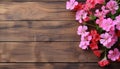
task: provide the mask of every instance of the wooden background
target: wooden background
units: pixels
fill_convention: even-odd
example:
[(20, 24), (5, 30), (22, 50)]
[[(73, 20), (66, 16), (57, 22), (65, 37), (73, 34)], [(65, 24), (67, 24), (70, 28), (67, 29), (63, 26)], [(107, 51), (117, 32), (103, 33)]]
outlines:
[(97, 63), (97, 61), (101, 59), (99, 59), (90, 51), (85, 51), (81, 50), (78, 46), (79, 45), (80, 37), (76, 35), (77, 28), (79, 24), (75, 19), (75, 12), (71, 12), (66, 10), (65, 8), (65, 4), (66, 0), (0, 0), (0, 69), (120, 69), (120, 63), (113, 63), (113, 64), (109, 66), (104, 68), (100, 68)]

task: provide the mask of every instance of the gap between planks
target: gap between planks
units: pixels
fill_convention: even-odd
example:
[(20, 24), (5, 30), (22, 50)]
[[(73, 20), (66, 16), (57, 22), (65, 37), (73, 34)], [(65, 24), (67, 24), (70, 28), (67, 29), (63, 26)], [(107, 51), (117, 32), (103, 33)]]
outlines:
[(119, 64), (120, 66), (119, 62), (118, 64), (116, 63), (117, 64), (112, 64), (106, 67), (102, 68), (96, 63), (0, 63), (0, 68), (3, 69), (7, 69), (5, 68), (10, 69), (82, 69), (80, 68), (85, 69), (119, 69)]
[(49, 42), (54, 42), (52, 41), (59, 42), (70, 42), (68, 41), (72, 42), (76, 42), (80, 41), (80, 36), (78, 36), (76, 30), (77, 32), (77, 29), (80, 24), (78, 22), (74, 21), (0, 21), (0, 41), (2, 42), (7, 41), (5, 42), (10, 42), (8, 41), (13, 42), (11, 41), (16, 42), (14, 41), (19, 42), (20, 40), (20, 42), (24, 41), (27, 42), (44, 42), (42, 41)]

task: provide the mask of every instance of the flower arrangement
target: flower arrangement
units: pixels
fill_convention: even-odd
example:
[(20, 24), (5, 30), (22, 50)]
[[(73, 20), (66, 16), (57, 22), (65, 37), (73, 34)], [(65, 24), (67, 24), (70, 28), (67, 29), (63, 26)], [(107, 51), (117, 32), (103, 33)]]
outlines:
[(76, 20), (80, 23), (80, 27), (79, 25), (77, 33), (80, 37), (80, 42), (79, 47), (83, 49), (84, 50), (91, 49), (96, 56), (100, 58), (103, 58), (97, 63), (102, 67), (106, 66), (110, 64), (110, 62), (116, 61), (119, 62), (120, 60), (120, 13), (119, 2), (120, 0), (90, 0), (86, 0), (86, 2), (79, 2), (75, 0), (70, 0), (66, 2), (66, 9), (75, 11), (76, 13)]

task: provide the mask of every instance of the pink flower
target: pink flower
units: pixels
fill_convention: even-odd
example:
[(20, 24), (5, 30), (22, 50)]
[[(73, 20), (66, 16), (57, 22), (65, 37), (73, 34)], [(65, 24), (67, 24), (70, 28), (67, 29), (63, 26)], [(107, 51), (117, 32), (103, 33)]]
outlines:
[(103, 13), (99, 11), (101, 10), (97, 9), (96, 8), (95, 14), (96, 12), (95, 16), (100, 18), (103, 17), (104, 18), (105, 17)]
[(114, 0), (110, 0), (106, 5), (106, 7), (110, 10), (112, 14), (115, 14), (116, 13), (116, 9), (117, 11), (119, 7), (116, 1)]
[(108, 43), (108, 46), (112, 46), (117, 42), (118, 38), (115, 33), (114, 31), (110, 31), (109, 34), (111, 35), (112, 39), (110, 43)]
[(80, 42), (79, 47), (83, 49), (87, 49), (90, 44), (90, 42), (92, 38), (91, 34), (90, 36), (89, 34), (89, 32), (86, 36), (82, 35), (81, 37), (81, 41)]
[(114, 31), (115, 30), (115, 26), (116, 24), (117, 23), (113, 22), (114, 21), (110, 18), (106, 19), (103, 19), (103, 21), (101, 25), (102, 29), (106, 31)]
[(96, 4), (103, 4), (105, 1), (106, 0), (95, 0)]
[(88, 49), (89, 41), (81, 41), (79, 45), (80, 48), (86, 50), (84, 49)]
[(66, 4), (66, 9), (71, 10), (73, 10), (75, 7), (76, 5), (77, 7), (78, 3), (76, 0), (69, 0), (71, 1), (67, 1)]
[(84, 35), (84, 36), (88, 35), (88, 32), (86, 32), (88, 28), (87, 26), (79, 26), (78, 29), (77, 34), (80, 35)]
[(102, 10), (101, 12), (98, 8), (95, 12), (96, 12), (95, 16), (99, 18), (105, 18), (107, 13), (109, 13), (109, 10), (106, 10), (105, 6), (102, 6), (101, 10), (102, 8)]
[(115, 34), (115, 32), (111, 31), (109, 33), (101, 34), (101, 36), (100, 43), (104, 45), (106, 48), (110, 48), (116, 43), (118, 38), (117, 37)]
[(116, 27), (119, 31), (120, 29), (120, 15), (118, 16), (117, 16), (114, 22), (116, 22)]
[(112, 35), (108, 33), (105, 33), (100, 35), (101, 39), (100, 38), (100, 43), (104, 45), (102, 46), (105, 46), (107, 48), (111, 48), (116, 41), (113, 42), (113, 40), (115, 40)]
[(109, 10), (104, 6), (101, 7), (102, 11), (105, 15), (109, 13)]
[(76, 12), (76, 20), (78, 20), (80, 24), (81, 22), (82, 24), (83, 20), (85, 20), (87, 18), (87, 14), (89, 14), (84, 10), (80, 10)]
[(107, 53), (109, 53), (108, 56), (108, 58), (112, 60), (113, 61), (115, 61), (119, 59), (120, 55), (120, 53), (118, 49), (116, 48), (113, 50), (111, 50)]
[(101, 27), (102, 27), (102, 25), (104, 18), (100, 18), (96, 20), (96, 24), (100, 25), (98, 26)]
[(81, 41), (89, 41), (93, 38), (92, 37), (89, 32), (85, 35), (81, 35)]

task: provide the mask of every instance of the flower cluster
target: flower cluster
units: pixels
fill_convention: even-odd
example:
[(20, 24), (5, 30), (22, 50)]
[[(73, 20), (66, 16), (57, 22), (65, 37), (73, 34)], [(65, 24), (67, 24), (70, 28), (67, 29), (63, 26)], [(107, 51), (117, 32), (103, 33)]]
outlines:
[[(76, 20), (80, 23), (80, 27), (79, 25), (77, 33), (80, 37), (80, 42), (79, 47), (85, 50), (90, 49), (93, 51), (93, 52), (97, 57), (102, 58), (98, 63), (101, 67), (102, 67), (106, 66), (110, 64), (110, 62), (117, 61), (119, 62), (120, 60), (120, 28), (120, 15), (119, 0), (90, 0), (86, 0), (86, 2), (79, 2), (75, 0), (70, 0), (66, 2), (66, 9), (76, 11), (76, 16), (75, 14)], [(105, 56), (102, 56), (103, 55)]]

